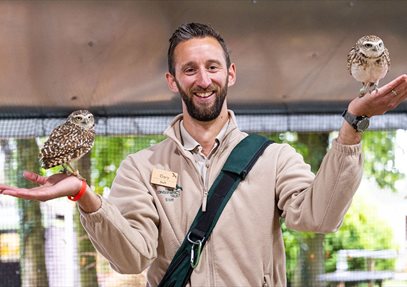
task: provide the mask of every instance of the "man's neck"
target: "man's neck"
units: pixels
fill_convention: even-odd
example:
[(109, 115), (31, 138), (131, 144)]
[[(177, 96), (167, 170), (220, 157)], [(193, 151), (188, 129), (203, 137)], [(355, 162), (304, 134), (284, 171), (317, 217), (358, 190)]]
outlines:
[(184, 113), (183, 122), (184, 127), (191, 136), (202, 146), (202, 150), (203, 154), (208, 155), (212, 149), (215, 143), (216, 137), (220, 132), (229, 119), (229, 116), (227, 110), (221, 112), (221, 114), (215, 119), (211, 121), (207, 122), (198, 121), (192, 118), (186, 113)]

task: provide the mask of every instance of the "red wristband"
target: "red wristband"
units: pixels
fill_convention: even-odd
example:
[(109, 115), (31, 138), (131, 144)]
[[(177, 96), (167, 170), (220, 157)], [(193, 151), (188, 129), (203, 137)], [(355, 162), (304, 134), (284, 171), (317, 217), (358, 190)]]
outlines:
[(69, 200), (73, 201), (77, 201), (82, 197), (85, 192), (87, 188), (87, 184), (85, 180), (82, 180), (82, 185), (80, 191), (74, 196), (67, 196)]

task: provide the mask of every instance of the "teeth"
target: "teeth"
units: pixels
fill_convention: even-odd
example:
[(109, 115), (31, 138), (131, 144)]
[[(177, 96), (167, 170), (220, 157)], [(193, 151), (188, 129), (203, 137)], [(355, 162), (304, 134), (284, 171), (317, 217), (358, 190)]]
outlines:
[(213, 92), (208, 92), (204, 93), (196, 93), (197, 96), (202, 98), (206, 98), (210, 96), (212, 93)]

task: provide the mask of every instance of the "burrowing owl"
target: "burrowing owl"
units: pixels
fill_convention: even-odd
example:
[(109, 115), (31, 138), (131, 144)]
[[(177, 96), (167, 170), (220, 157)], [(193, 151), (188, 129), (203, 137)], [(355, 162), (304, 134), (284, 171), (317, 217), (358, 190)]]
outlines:
[(357, 81), (362, 82), (363, 86), (360, 90), (360, 97), (363, 97), (366, 93), (370, 93), (374, 90), (378, 90), (379, 81), (387, 74), (390, 64), (390, 60), (389, 53), (382, 40), (379, 36), (369, 35), (370, 36), (365, 36), (359, 39), (354, 47), (350, 51), (347, 58), (347, 66), (351, 74)]
[(73, 168), (70, 164), (73, 160), (77, 160), (90, 151), (93, 145), (95, 137), (94, 122), (94, 117), (88, 110), (78, 110), (71, 113), (65, 122), (54, 129), (40, 151), (40, 160), (43, 168), (47, 169), (55, 166), (62, 165), (67, 173), (71, 172), (80, 178), (79, 172)]

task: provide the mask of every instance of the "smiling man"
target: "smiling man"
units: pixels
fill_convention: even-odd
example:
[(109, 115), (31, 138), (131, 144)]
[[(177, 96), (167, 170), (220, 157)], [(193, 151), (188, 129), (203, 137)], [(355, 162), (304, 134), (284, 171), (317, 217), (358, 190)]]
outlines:
[[(170, 91), (180, 94), (182, 101), (182, 113), (176, 117), (165, 132), (167, 139), (149, 148), (128, 156), (118, 170), (108, 199), (97, 196), (93, 191), (76, 177), (62, 174), (45, 177), (29, 172), (24, 173), (25, 178), (42, 185), (32, 190), (0, 185), (0, 193), (27, 199), (46, 200), (63, 196), (77, 197), (82, 223), (97, 250), (107, 258), (114, 269), (122, 273), (139, 273), (148, 268), (147, 276), (148, 286), (158, 286), (172, 259), (183, 241), (198, 210), (206, 213), (208, 192), (232, 150), (247, 134), (238, 129), (234, 113), (227, 108), (227, 90), (236, 82), (236, 67), (230, 60), (226, 44), (220, 35), (210, 26), (197, 23), (181, 25), (172, 35), (168, 52), (168, 71), (166, 78)], [(194, 270), (185, 284), (193, 286), (286, 286), (285, 255), (280, 220), (284, 219), (288, 227), (299, 231), (328, 232), (337, 230), (360, 182), (362, 174), (361, 127), (358, 122), (383, 113), (395, 107), (407, 97), (407, 75), (402, 75), (373, 93), (360, 98), (356, 94), (354, 99), (349, 103), (339, 135), (325, 156), (318, 174), (314, 175), (301, 156), (288, 144), (273, 144), (267, 147), (243, 182), (238, 185), (206, 243), (198, 261), (191, 255)]]
[[(203, 153), (207, 155), (215, 143), (216, 136), (229, 119), (226, 100), (228, 86), (234, 85), (236, 76), (235, 65), (230, 63), (229, 57), (224, 57), (227, 52), (216, 38), (212, 37), (208, 37), (194, 38), (190, 37), (182, 41), (175, 47), (171, 46), (169, 50), (169, 71), (165, 74), (170, 90), (181, 95), (183, 111), (183, 123), (185, 128), (198, 143), (202, 143)], [(214, 33), (216, 37), (220, 38), (220, 36)]]

